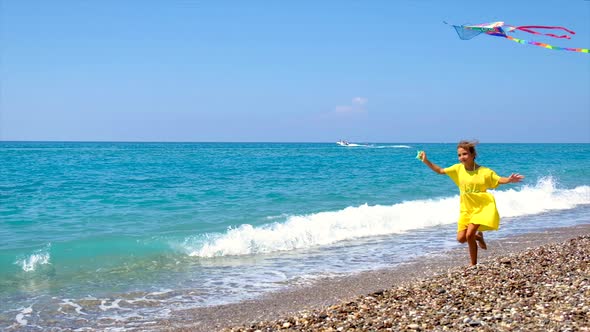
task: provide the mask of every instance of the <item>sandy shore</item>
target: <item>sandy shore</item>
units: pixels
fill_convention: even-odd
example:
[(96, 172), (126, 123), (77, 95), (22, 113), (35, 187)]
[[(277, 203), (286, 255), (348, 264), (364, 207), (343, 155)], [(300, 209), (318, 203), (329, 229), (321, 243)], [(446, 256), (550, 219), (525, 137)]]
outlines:
[[(573, 330), (590, 330), (589, 302), (590, 298), (590, 224), (572, 227), (551, 229), (542, 232), (515, 236), (488, 242), (488, 251), (481, 250), (478, 268), (468, 268), (467, 248), (463, 248), (425, 257), (391, 269), (372, 271), (344, 278), (321, 280), (309, 286), (294, 288), (255, 300), (233, 304), (175, 312), (169, 320), (160, 322), (154, 329), (173, 331), (213, 331), (225, 329), (235, 331), (262, 331), (282, 329), (311, 331), (322, 330), (330, 331), (397, 330), (458, 330), (478, 327), (487, 330), (526, 330), (526, 324), (538, 324), (535, 329), (551, 330), (551, 326), (564, 326)], [(511, 295), (522, 293), (544, 294), (558, 288), (549, 285), (568, 282), (577, 284), (577, 288), (562, 287), (562, 292), (540, 298)], [(526, 312), (534, 312), (535, 305), (549, 304), (538, 317), (519, 327), (519, 321), (526, 321)], [(575, 298), (571, 305), (554, 308), (553, 302), (559, 302), (559, 294)], [(511, 280), (522, 287), (507, 288), (506, 283)], [(587, 311), (577, 314), (579, 305)], [(505, 310), (517, 310), (507, 317)], [(424, 307), (433, 309), (424, 313)], [(476, 293), (465, 292), (468, 288)], [(584, 236), (574, 241), (568, 240)], [(416, 300), (425, 299), (419, 304)], [(506, 289), (512, 290), (505, 294)]]

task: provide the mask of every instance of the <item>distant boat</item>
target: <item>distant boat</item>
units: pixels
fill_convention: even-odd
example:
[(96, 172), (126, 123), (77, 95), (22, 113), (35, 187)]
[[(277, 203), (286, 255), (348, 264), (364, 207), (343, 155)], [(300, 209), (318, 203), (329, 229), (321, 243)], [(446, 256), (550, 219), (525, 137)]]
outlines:
[(337, 145), (345, 147), (370, 147), (371, 145), (362, 144), (352, 143), (348, 142), (350, 141), (344, 140), (340, 140), (336, 142)]
[(335, 143), (341, 146), (348, 146), (351, 144), (348, 141), (344, 140), (340, 140)]

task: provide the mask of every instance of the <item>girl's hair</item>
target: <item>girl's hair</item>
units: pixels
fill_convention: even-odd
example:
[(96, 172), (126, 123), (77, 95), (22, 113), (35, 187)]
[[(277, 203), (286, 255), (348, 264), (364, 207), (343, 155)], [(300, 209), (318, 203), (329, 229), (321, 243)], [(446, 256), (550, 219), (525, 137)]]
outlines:
[(469, 141), (467, 140), (463, 140), (458, 143), (457, 148), (462, 148), (469, 151), (473, 156), (475, 161), (477, 154), (475, 147), (475, 146), (480, 143), (476, 140)]

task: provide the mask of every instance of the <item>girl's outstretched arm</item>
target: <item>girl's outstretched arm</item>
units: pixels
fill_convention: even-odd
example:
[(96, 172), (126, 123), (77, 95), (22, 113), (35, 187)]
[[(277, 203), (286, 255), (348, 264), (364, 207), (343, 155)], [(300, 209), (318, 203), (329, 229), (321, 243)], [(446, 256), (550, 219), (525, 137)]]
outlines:
[(526, 177), (517, 173), (513, 173), (508, 177), (501, 177), (498, 182), (500, 183), (498, 184), (504, 184), (521, 182), (521, 181)]
[(424, 151), (421, 151), (419, 155), (419, 157), (422, 161), (423, 163), (427, 165), (430, 169), (439, 174), (445, 174), (445, 173), (444, 169), (433, 163), (428, 160)]

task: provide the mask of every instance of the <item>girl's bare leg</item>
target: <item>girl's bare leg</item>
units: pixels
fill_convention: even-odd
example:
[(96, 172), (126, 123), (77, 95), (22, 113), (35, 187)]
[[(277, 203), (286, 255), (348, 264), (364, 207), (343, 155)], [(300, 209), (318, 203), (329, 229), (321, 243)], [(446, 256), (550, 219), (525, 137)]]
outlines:
[(461, 243), (465, 243), (467, 241), (466, 236), (466, 234), (467, 230), (462, 230), (457, 233), (457, 241)]
[(476, 240), (478, 244), (481, 249), (485, 250), (487, 249), (487, 245), (484, 240), (483, 233), (480, 231), (478, 231), (476, 236)]
[(479, 226), (478, 224), (469, 224), (468, 227), (466, 234), (467, 241), (469, 248), (469, 252), (471, 261), (471, 265), (473, 266), (477, 264), (477, 259), (478, 249), (476, 237), (477, 237), (477, 230)]

